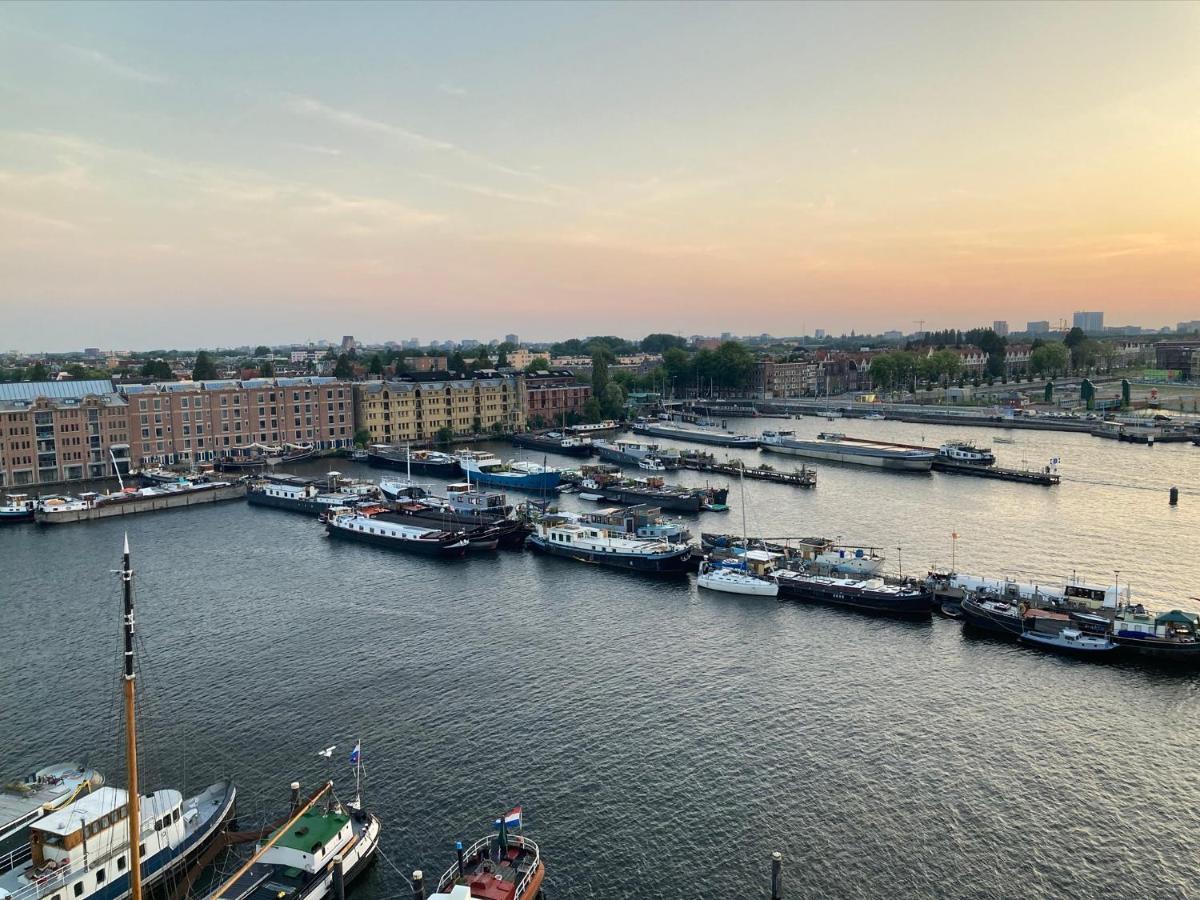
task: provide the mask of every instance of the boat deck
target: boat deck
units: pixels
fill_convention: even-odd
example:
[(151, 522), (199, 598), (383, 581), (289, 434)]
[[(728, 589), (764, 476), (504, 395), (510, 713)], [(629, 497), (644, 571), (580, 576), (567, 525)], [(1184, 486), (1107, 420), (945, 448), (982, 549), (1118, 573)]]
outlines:
[(503, 854), (496, 847), (488, 853), (467, 861), (464, 872), (453, 883), (467, 885), (473, 900), (519, 900), (518, 887), (539, 863), (536, 852), (511, 844)]

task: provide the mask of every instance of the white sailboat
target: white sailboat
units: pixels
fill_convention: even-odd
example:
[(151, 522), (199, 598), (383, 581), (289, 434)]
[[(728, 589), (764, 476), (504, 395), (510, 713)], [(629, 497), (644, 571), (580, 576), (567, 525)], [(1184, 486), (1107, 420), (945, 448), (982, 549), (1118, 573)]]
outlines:
[[(771, 565), (771, 554), (761, 551), (744, 550), (740, 567), (722, 566), (707, 557), (701, 564), (697, 580), (699, 587), (722, 592), (746, 595), (778, 597), (779, 585), (765, 576)], [(743, 534), (742, 546), (747, 547), (746, 532), (746, 507), (743, 475), (740, 479)]]

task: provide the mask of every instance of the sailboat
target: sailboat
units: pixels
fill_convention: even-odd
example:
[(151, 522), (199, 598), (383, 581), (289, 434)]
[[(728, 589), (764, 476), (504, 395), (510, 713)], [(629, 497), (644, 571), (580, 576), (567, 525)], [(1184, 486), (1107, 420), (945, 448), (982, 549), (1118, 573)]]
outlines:
[[(250, 859), (227, 880), (210, 894), (208, 900), (320, 900), (325, 897), (340, 898), (349, 884), (365, 871), (374, 860), (379, 843), (380, 823), (377, 816), (362, 809), (361, 781), (364, 772), (362, 746), (358, 741), (349, 755), (355, 774), (355, 794), (353, 800), (344, 805), (334, 796), (332, 780), (328, 781), (305, 804), (298, 803), (300, 785), (293, 783), (294, 809), (288, 821), (259, 846)], [(318, 752), (322, 757), (331, 758), (336, 745)]]
[(740, 479), (743, 534), (742, 539), (743, 553), (739, 564), (729, 565), (718, 564), (709, 557), (705, 558), (700, 567), (697, 582), (700, 587), (723, 592), (747, 595), (778, 597), (779, 585), (765, 576), (771, 566), (771, 553), (749, 550), (746, 535), (746, 508), (743, 473)]
[[(128, 791), (105, 785), (30, 824), (30, 845), (12, 863), (14, 867), (0, 875), (0, 898), (7, 900), (141, 900), (145, 892), (194, 861), (232, 814), (236, 797), (234, 785), (227, 780), (215, 783), (197, 795), (184, 799), (179, 791), (166, 789), (143, 795), (139, 788), (137, 758), (136, 707), (135, 624), (130, 549), (126, 536), (120, 577), (123, 587), (122, 627), (124, 638), (123, 690)], [(130, 841), (130, 835), (140, 835), (140, 841)]]

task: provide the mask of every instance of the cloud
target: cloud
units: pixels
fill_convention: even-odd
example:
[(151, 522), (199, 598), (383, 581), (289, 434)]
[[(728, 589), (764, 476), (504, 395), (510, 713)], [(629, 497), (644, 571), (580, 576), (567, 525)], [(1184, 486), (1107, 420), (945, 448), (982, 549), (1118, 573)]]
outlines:
[(492, 198), (519, 203), (558, 207), (563, 205), (552, 197), (541, 195), (522, 194), (467, 182), (450, 179), (429, 173), (417, 173), (418, 177), (443, 186), (469, 193)]
[(437, 85), (437, 89), (441, 92), (448, 95), (458, 97), (466, 96), (468, 92), (464, 87), (444, 82)]
[(293, 149), (300, 150), (309, 153), (328, 156), (339, 156), (343, 155), (343, 151), (339, 149), (325, 146), (289, 142), (284, 145)]
[(121, 62), (96, 49), (69, 44), (59, 44), (60, 49), (67, 54), (118, 77), (147, 84), (164, 84), (169, 80), (163, 76), (140, 69)]
[(347, 128), (387, 139), (414, 149), (429, 151), (451, 156), (461, 161), (495, 173), (529, 180), (555, 191), (575, 193), (572, 188), (552, 183), (536, 172), (506, 165), (450, 142), (396, 125), (367, 117), (353, 111), (333, 107), (312, 98), (292, 95), (285, 99), (285, 108), (295, 114), (321, 119)]

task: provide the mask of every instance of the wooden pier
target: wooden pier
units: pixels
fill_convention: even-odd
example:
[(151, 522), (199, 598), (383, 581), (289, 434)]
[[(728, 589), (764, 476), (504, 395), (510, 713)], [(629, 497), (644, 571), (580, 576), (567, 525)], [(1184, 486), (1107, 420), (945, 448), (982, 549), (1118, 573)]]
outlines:
[(941, 459), (936, 459), (931, 467), (935, 471), (1045, 486), (1052, 486), (1060, 483), (1060, 476), (1055, 472), (1012, 469), (994, 466), (987, 466)]
[(718, 462), (709, 454), (683, 454), (680, 458), (680, 468), (696, 471), (726, 475), (732, 477), (743, 477), (754, 480), (761, 480), (801, 487), (814, 487), (816, 483), (816, 471), (805, 467), (788, 471), (777, 470), (765, 464), (755, 467), (746, 466), (739, 460), (728, 460), (724, 462)]

